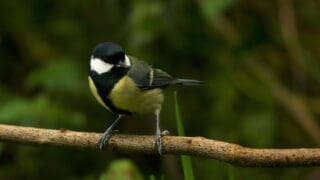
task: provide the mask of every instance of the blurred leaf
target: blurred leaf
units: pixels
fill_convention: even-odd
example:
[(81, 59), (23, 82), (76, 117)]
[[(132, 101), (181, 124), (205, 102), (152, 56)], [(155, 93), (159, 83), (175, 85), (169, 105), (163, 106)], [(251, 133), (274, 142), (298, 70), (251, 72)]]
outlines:
[(228, 164), (228, 180), (235, 180), (234, 173), (234, 167), (230, 164)]
[(229, 78), (230, 75), (224, 72), (220, 72), (217, 76), (213, 77), (214, 86), (213, 91), (214, 91), (213, 95), (216, 96), (215, 99), (214, 103), (217, 104), (213, 107), (215, 107), (212, 111), (217, 118), (225, 123), (227, 118), (228, 119), (232, 119), (233, 115), (232, 113), (229, 113), (231, 108), (237, 100), (238, 96), (238, 91), (235, 90), (234, 84), (230, 77)]
[(111, 163), (108, 168), (106, 172), (100, 176), (100, 180), (141, 180), (143, 179), (141, 174), (135, 164), (129, 160), (123, 159), (121, 160), (116, 160)]
[(27, 88), (35, 88), (39, 87), (44, 89), (45, 91), (52, 92), (63, 92), (79, 94), (83, 89), (83, 81), (84, 77), (81, 76), (80, 69), (81, 69), (75, 61), (71, 61), (66, 58), (61, 58), (63, 59), (58, 59), (51, 61), (44, 66), (34, 71), (27, 77), (26, 84)]
[(4, 102), (6, 101), (4, 100), (10, 96), (10, 92), (5, 88), (6, 87), (2, 85), (0, 81), (0, 103), (1, 101), (0, 105)]
[[(181, 156), (182, 160), (182, 163), (184, 175), (184, 179), (189, 180), (193, 180), (194, 178), (194, 176), (192, 166), (191, 158), (188, 156), (183, 155)], [(182, 125), (182, 120), (180, 112), (179, 104), (178, 103), (177, 93), (175, 90), (174, 94), (175, 104), (176, 120), (177, 122), (178, 134), (179, 136), (183, 136), (185, 135), (184, 130), (183, 123)]]
[(43, 95), (40, 95), (33, 99), (17, 98), (12, 99), (0, 107), (0, 123), (6, 123), (15, 124), (27, 126), (55, 127), (60, 128), (65, 127), (63, 128), (72, 127), (80, 127), (84, 125), (85, 119), (83, 114), (76, 112), (71, 112), (66, 108), (60, 105), (55, 104), (54, 102), (50, 101), (48, 97)]
[(224, 10), (229, 7), (237, 1), (234, 0), (202, 0), (198, 1), (200, 5), (201, 9), (201, 11), (206, 18), (210, 19), (214, 18)]
[(244, 138), (248, 145), (249, 144), (258, 147), (270, 147), (273, 143), (275, 135), (276, 129), (276, 125), (274, 121), (275, 117), (269, 112), (262, 112), (258, 113), (254, 113), (252, 115), (251, 113), (246, 116), (241, 124), (241, 128), (243, 138)]
[(133, 5), (132, 14), (130, 18), (130, 24), (131, 32), (133, 33), (130, 42), (132, 47), (139, 47), (140, 45), (149, 43), (155, 39), (160, 33), (159, 33), (163, 27), (162, 23), (164, 22), (160, 19), (162, 19), (164, 14), (163, 13), (164, 9), (163, 4), (161, 1), (149, 1), (147, 2), (143, 1), (136, 1), (138, 2)]
[(154, 175), (150, 175), (149, 178), (149, 180), (155, 180), (156, 179)]

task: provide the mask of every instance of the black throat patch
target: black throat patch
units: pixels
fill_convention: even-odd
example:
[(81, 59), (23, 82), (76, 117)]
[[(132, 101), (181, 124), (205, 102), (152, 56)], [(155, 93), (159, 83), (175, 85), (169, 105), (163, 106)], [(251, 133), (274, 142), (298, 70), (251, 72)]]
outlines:
[(110, 72), (107, 72), (102, 74), (98, 74), (95, 72), (90, 70), (89, 74), (95, 85), (99, 95), (107, 106), (108, 106), (113, 113), (130, 115), (131, 113), (129, 111), (115, 107), (108, 96), (111, 91), (119, 80), (126, 75), (129, 69), (127, 68), (112, 68)]

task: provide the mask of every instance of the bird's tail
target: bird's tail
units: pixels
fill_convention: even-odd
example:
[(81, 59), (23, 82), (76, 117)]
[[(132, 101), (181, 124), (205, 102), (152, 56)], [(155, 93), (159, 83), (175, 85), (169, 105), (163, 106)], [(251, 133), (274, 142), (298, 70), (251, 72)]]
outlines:
[(190, 86), (199, 86), (207, 84), (205, 83), (207, 82), (197, 80), (187, 79), (175, 79), (173, 82), (173, 84), (181, 85)]

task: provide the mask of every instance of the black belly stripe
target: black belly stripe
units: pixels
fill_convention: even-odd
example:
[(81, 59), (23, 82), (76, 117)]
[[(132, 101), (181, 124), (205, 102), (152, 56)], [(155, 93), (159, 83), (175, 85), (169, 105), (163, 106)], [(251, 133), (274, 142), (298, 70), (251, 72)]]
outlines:
[(132, 114), (132, 113), (126, 110), (116, 107), (109, 98), (108, 96), (111, 91), (116, 83), (127, 73), (127, 69), (121, 68), (113, 68), (110, 72), (99, 75), (92, 71), (90, 71), (90, 76), (92, 79), (95, 85), (99, 95), (102, 99), (106, 106), (108, 106), (113, 113), (119, 114), (123, 114), (128, 115)]

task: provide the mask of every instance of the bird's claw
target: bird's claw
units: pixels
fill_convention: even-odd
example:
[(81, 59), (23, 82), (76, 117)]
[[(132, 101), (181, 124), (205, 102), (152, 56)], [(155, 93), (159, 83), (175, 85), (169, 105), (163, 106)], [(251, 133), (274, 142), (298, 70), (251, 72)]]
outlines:
[(119, 131), (120, 130), (116, 129), (112, 131), (112, 134), (115, 134), (119, 132)]
[(109, 131), (102, 134), (101, 138), (99, 139), (98, 144), (101, 151), (103, 148), (107, 143), (111, 137), (111, 135), (116, 133), (120, 131), (118, 130), (112, 130), (114, 131)]
[(170, 134), (171, 133), (167, 130), (165, 130), (161, 132), (161, 136), (166, 136)]
[(104, 149), (103, 148), (107, 143), (111, 136), (111, 134), (108, 134), (104, 133), (99, 140), (98, 143), (100, 150)]
[(164, 130), (164, 131), (157, 133), (156, 132), (155, 143), (155, 148), (160, 156), (161, 154), (162, 156), (162, 141), (161, 137), (164, 136), (168, 135), (171, 133), (167, 130)]

